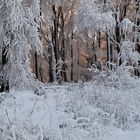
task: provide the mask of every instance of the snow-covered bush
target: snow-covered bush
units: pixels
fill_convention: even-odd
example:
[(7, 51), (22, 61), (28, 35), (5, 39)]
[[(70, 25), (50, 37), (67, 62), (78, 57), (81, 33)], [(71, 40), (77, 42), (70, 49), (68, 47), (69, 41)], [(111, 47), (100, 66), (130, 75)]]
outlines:
[[(110, 128), (120, 128), (124, 130), (131, 129), (135, 128), (138, 122), (140, 122), (140, 111), (139, 105), (140, 107), (139, 99), (140, 101), (139, 90), (139, 79), (136, 79), (130, 75), (129, 71), (122, 69), (122, 72), (120, 69), (118, 72), (114, 72), (110, 73), (110, 76), (103, 77), (99, 77), (99, 75), (95, 81), (87, 83), (82, 83), (77, 87), (75, 89), (76, 92), (72, 93), (69, 94), (66, 102), (65, 105), (66, 109), (64, 110), (72, 115), (72, 119), (76, 121), (74, 122), (79, 122), (77, 126), (80, 129), (90, 133), (91, 136), (100, 136), (105, 134), (109, 127)], [(138, 82), (133, 83), (134, 80)]]

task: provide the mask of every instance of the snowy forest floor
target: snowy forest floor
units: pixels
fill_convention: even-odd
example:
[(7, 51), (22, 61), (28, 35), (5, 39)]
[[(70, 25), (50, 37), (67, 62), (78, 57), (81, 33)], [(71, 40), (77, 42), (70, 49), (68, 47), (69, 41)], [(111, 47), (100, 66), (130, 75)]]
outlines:
[(2, 93), (0, 96), (1, 103), (0, 104), (0, 140), (134, 140), (140, 140), (140, 79), (131, 77), (124, 74), (120, 74), (120, 78), (114, 74), (112, 76), (106, 77), (98, 77), (97, 80), (86, 83), (80, 82), (76, 84), (65, 84), (61, 86), (57, 85), (46, 85), (46, 93), (41, 96), (34, 95), (33, 91), (28, 90), (20, 91), (11, 90), (10, 93)]

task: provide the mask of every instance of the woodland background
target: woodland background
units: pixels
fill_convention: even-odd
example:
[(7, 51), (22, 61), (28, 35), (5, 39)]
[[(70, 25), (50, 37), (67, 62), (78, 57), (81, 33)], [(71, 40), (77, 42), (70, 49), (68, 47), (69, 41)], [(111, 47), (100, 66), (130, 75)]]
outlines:
[[(39, 30), (40, 34), (40, 38), (43, 46), (43, 57), (36, 55), (33, 51), (32, 60), (32, 68), (38, 79), (44, 83), (53, 82), (57, 80), (62, 82), (77, 82), (80, 80), (87, 81), (91, 79), (91, 78), (98, 73), (91, 72), (93, 67), (97, 67), (100, 71), (107, 70), (115, 70), (124, 61), (123, 58), (120, 58), (121, 52), (121, 47), (119, 46), (127, 45), (131, 47), (132, 51), (140, 52), (140, 26), (139, 28), (140, 20), (140, 2), (137, 0), (114, 0), (110, 1), (106, 0), (95, 0), (95, 6), (98, 7), (98, 12), (93, 14), (93, 17), (85, 14), (87, 11), (87, 14), (91, 7), (87, 4), (83, 4), (78, 0), (62, 0), (58, 1), (44, 0), (40, 0), (40, 26)], [(132, 74), (139, 75), (138, 64), (131, 62), (133, 61), (131, 55), (126, 58), (128, 63), (125, 65), (132, 65), (135, 67), (132, 71)], [(114, 20), (110, 21), (106, 21), (108, 17), (104, 18), (100, 17), (105, 13), (109, 13), (110, 11), (113, 16)], [(109, 22), (114, 22), (114, 26), (107, 27), (107, 30), (101, 29), (100, 26), (106, 27)], [(96, 23), (93, 18), (100, 18)], [(98, 15), (94, 16), (94, 14), (98, 14), (99, 11), (100, 13), (99, 17)], [(29, 6), (32, 4), (28, 1)], [(85, 3), (89, 3), (86, 0)]]

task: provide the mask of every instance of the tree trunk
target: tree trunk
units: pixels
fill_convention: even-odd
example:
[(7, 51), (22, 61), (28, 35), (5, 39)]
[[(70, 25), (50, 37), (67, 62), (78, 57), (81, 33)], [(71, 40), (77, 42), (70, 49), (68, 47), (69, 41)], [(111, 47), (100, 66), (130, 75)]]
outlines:
[[(9, 91), (9, 81), (8, 80), (4, 81), (3, 78), (4, 77), (0, 77), (3, 79), (0, 79), (1, 80), (0, 91), (0, 92)], [(4, 65), (8, 63), (7, 53), (6, 48), (3, 48), (2, 51), (2, 67), (1, 71), (3, 69)]]

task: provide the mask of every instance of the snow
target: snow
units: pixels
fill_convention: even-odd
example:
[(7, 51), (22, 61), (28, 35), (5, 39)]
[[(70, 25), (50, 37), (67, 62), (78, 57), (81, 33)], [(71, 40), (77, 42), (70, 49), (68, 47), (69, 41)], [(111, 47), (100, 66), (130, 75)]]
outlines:
[[(30, 117), (31, 120), (34, 125), (40, 124), (39, 125), (44, 127), (48, 126), (52, 128), (55, 128), (58, 123), (57, 120), (59, 120), (59, 116), (60, 117), (64, 115), (64, 112), (58, 111), (56, 107), (56, 103), (55, 94), (53, 93), (47, 95), (46, 100), (44, 100), (44, 97), (35, 95), (32, 91), (25, 90), (25, 91), (10, 91), (11, 97), (7, 98), (1, 105), (1, 112), (0, 114), (2, 117), (4, 110), (7, 110), (9, 119), (12, 120), (21, 121), (25, 121)], [(49, 122), (52, 120), (53, 120), (53, 122)], [(3, 107), (4, 105), (4, 109)]]
[(131, 22), (128, 18), (124, 18), (122, 22), (121, 23), (122, 28), (124, 33), (129, 30), (133, 30), (132, 29), (134, 25), (135, 24)]
[[(61, 86), (57, 85), (48, 85), (46, 88), (46, 93), (41, 96), (36, 95), (30, 90), (11, 90), (10, 93), (1, 93), (0, 114), (0, 140), (8, 140), (9, 136), (11, 140), (43, 140), (49, 138), (49, 140), (133, 140), (140, 140), (140, 132), (139, 117), (136, 124), (133, 120), (133, 115), (136, 115), (140, 113), (139, 105), (140, 103), (139, 97), (140, 89), (138, 85), (140, 83), (139, 79), (133, 79), (124, 75), (121, 80), (122, 82), (125, 86), (117, 85), (119, 87), (111, 87), (109, 81), (111, 82), (111, 79), (106, 79), (109, 86), (104, 86), (105, 82), (100, 79), (95, 82), (71, 84), (66, 84)], [(133, 80), (133, 84), (125, 85), (123, 78), (129, 78), (130, 83)], [(118, 113), (117, 118), (113, 117), (114, 113), (114, 105)], [(121, 117), (126, 118), (123, 123)], [(125, 79), (125, 83), (128, 80)], [(115, 74), (113, 80), (115, 79)], [(97, 83), (100, 82), (100, 85)]]
[(133, 140), (131, 139), (139, 140), (140, 138), (140, 130), (136, 130), (138, 131), (127, 133), (125, 133), (125, 136), (124, 134), (120, 140), (125, 140), (123, 139), (130, 140), (128, 139)]
[(121, 130), (114, 133), (112, 133), (112, 136), (105, 138), (108, 140), (140, 140), (140, 129), (133, 131), (129, 131), (125, 132), (121, 131)]
[(79, 10), (78, 8), (76, 20), (78, 29), (79, 30), (83, 29), (83, 27), (89, 28), (90, 31), (91, 29), (97, 31), (104, 31), (102, 32), (107, 31), (113, 29), (115, 26), (115, 18), (111, 15), (113, 15), (113, 13), (109, 11), (104, 12), (103, 13), (101, 9), (103, 8), (103, 4), (96, 4), (100, 1), (97, 2), (96, 0), (81, 0), (80, 3)]

